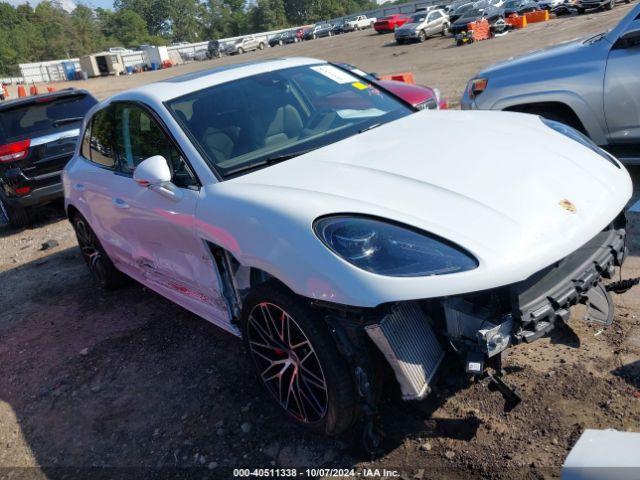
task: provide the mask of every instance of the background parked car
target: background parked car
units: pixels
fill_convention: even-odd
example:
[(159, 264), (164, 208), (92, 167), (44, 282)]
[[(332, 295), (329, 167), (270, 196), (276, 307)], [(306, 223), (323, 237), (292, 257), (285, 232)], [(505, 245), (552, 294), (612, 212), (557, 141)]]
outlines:
[(221, 43), (217, 40), (211, 40), (208, 44), (207, 50), (207, 54), (209, 58), (213, 59), (214, 58), (220, 58), (222, 55), (222, 47)]
[[(606, 10), (610, 10), (614, 8), (617, 0), (576, 0), (576, 7), (579, 14), (583, 14), (588, 9), (593, 9), (602, 7)], [(631, 0), (623, 0), (625, 4), (629, 4)]]
[(497, 8), (486, 5), (481, 8), (476, 8), (466, 11), (463, 16), (451, 24), (450, 28), (450, 32), (455, 35), (468, 30), (468, 24), (482, 19), (486, 19), (492, 28), (498, 23), (501, 22), (501, 26), (504, 27), (504, 14), (502, 9)]
[(338, 35), (344, 33), (345, 33), (345, 20), (335, 22), (332, 26), (332, 32), (334, 35)]
[(83, 118), (87, 111), (97, 103), (96, 99), (85, 90), (67, 89), (57, 92), (7, 101), (0, 104), (0, 214), (7, 218), (10, 224), (15, 227), (25, 226), (29, 221), (29, 208), (41, 205), (62, 197), (63, 193), (60, 176), (62, 170), (74, 152)]
[(375, 22), (373, 28), (379, 33), (385, 33), (392, 32), (409, 21), (410, 17), (406, 15), (402, 14), (394, 14), (380, 19)]
[(414, 41), (424, 42), (430, 36), (438, 34), (447, 35), (449, 31), (449, 18), (443, 10), (433, 10), (427, 13), (419, 13), (412, 15), (409, 21), (395, 31), (395, 39), (398, 44), (403, 44), (407, 42)]
[(504, 18), (514, 14), (522, 15), (529, 12), (537, 11), (541, 9), (536, 2), (528, 0), (508, 0), (503, 6), (504, 13), (503, 11)]
[(284, 44), (282, 40), (283, 33), (280, 33), (276, 34), (270, 38), (269, 37), (268, 43), (270, 47), (274, 47), (280, 45), (280, 46)]
[(333, 34), (331, 25), (324, 23), (326, 24), (318, 24), (306, 30), (303, 37), (304, 40), (310, 40), (323, 37), (332, 36)]
[(253, 36), (247, 36), (230, 43), (224, 44), (220, 50), (222, 54), (229, 55), (242, 54), (249, 51), (257, 50), (257, 49), (261, 50), (265, 48), (265, 43)]
[(351, 31), (364, 29), (368, 28), (372, 28), (377, 19), (374, 17), (368, 17), (365, 15), (359, 15), (355, 17), (352, 17), (345, 22), (344, 29), (346, 31)]
[(640, 98), (637, 94), (640, 90), (640, 30), (637, 18), (640, 14), (640, 5), (637, 5), (610, 31), (586, 39), (581, 39), (500, 63), (482, 71), (470, 81), (461, 102), (462, 109), (486, 109), (524, 112), (542, 116), (568, 125), (590, 137), (593, 141), (618, 157), (624, 162), (640, 164)]

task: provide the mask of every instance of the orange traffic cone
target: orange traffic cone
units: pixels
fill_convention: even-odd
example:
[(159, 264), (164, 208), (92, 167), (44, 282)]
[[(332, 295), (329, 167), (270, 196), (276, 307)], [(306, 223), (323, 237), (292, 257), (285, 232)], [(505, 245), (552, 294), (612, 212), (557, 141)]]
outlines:
[(18, 88), (18, 96), (21, 97), (26, 97), (26, 91), (24, 85), (19, 85)]
[(4, 97), (5, 99), (9, 98), (9, 92), (6, 85), (3, 84), (2, 87), (4, 93)]
[(38, 95), (38, 90), (37, 86), (34, 85), (36, 84), (32, 84), (30, 87), (30, 94), (31, 96), (36, 95)]
[(51, 93), (56, 91), (56, 88), (52, 86), (47, 86), (47, 90), (50, 94)]

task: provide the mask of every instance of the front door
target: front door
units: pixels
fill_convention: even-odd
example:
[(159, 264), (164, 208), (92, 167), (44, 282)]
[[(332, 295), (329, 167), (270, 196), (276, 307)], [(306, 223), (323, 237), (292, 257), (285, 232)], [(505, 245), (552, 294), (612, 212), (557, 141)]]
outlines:
[[(115, 152), (117, 160), (117, 170), (112, 183), (112, 199), (113, 215), (118, 219), (117, 226), (123, 236), (131, 239), (132, 249), (131, 272), (138, 280), (196, 313), (227, 329), (230, 318), (228, 310), (220, 292), (216, 267), (207, 245), (195, 234), (195, 213), (200, 193), (199, 184), (183, 155), (155, 117), (146, 107), (133, 103), (115, 103)], [(172, 181), (178, 188), (179, 197), (168, 197), (151, 188), (140, 185), (133, 180), (133, 172), (139, 163), (153, 155), (161, 155), (167, 160), (173, 176)]]
[(627, 32), (638, 31), (637, 35), (627, 41), (618, 40), (610, 50), (607, 61), (604, 85), (604, 105), (606, 121), (609, 133), (609, 144), (615, 144), (640, 145), (640, 20), (637, 19), (629, 25)]

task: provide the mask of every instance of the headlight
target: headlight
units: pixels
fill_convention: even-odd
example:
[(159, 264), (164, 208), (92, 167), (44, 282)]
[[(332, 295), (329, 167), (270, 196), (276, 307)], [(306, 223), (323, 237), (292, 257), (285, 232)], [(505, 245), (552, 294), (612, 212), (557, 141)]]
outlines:
[(366, 271), (382, 275), (397, 277), (408, 277), (438, 275), (454, 273), (475, 269), (478, 265), (477, 260), (460, 247), (434, 235), (388, 221), (362, 216), (339, 215), (318, 219), (314, 224), (315, 233), (326, 246), (341, 258)]
[(585, 135), (573, 128), (557, 121), (547, 119), (543, 117), (540, 117), (541, 121), (546, 125), (554, 130), (579, 143), (596, 153), (620, 169), (620, 166), (616, 159), (610, 154), (599, 147), (590, 139)]
[(488, 79), (484, 78), (476, 78), (469, 81), (468, 87), (467, 85), (469, 97), (472, 99), (481, 94), (487, 87), (488, 83)]

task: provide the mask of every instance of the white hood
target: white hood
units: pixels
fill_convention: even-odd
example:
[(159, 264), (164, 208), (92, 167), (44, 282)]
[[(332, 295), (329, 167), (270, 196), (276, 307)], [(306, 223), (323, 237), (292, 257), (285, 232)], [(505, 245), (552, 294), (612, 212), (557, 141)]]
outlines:
[[(476, 270), (448, 276), (457, 287), (441, 290), (431, 277), (422, 278), (424, 298), (493, 287), (520, 281), (576, 250), (612, 221), (624, 207), (631, 195), (632, 187), (628, 173), (585, 147), (547, 127), (536, 116), (499, 112), (423, 111), (277, 165), (225, 182), (233, 196), (258, 196), (263, 204), (274, 203), (278, 210), (287, 209), (310, 228), (314, 219), (322, 215), (348, 212), (375, 215), (414, 226), (455, 242), (473, 254), (481, 263)], [(562, 207), (567, 200), (576, 207), (575, 214)], [(408, 285), (412, 279), (395, 279)]]

